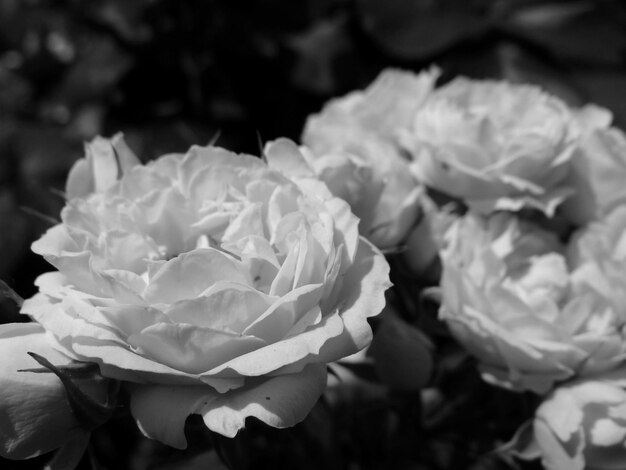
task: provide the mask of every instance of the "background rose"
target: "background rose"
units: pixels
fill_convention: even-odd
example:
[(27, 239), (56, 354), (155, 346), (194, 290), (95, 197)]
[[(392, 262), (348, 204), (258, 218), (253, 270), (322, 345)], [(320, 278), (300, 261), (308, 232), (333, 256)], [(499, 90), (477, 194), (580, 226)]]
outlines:
[(382, 72), (368, 88), (330, 101), (320, 113), (309, 117), (302, 135), (303, 142), (308, 149), (303, 150), (304, 155), (317, 177), (326, 183), (333, 194), (346, 200), (360, 220), (359, 230), (380, 249), (393, 249), (405, 244), (413, 234), (410, 245), (404, 255), (409, 258), (411, 266), (418, 271), (428, 266), (436, 254), (427, 228), (418, 227), (424, 215), (421, 204), (424, 197), (423, 188), (410, 171), (407, 156), (397, 143), (397, 130), (409, 126), (412, 116), (431, 92), (438, 74), (436, 69), (418, 74), (389, 69)]
[(317, 178), (325, 183), (333, 195), (346, 201), (359, 219), (359, 232), (381, 249), (389, 249), (398, 247), (419, 222), (422, 216), (421, 201), (423, 197), (423, 189), (409, 172), (406, 161), (400, 158), (392, 146), (378, 139), (368, 138), (364, 134), (363, 138), (345, 145), (342, 149), (319, 155), (313, 155), (307, 147), (299, 148), (287, 144), (285, 140), (277, 141), (266, 149), (266, 153), (281, 154), (280, 158), (274, 158), (276, 168), (288, 175)]
[(626, 466), (626, 393), (623, 380), (614, 380), (610, 377), (600, 377), (583, 381), (579, 381), (559, 387), (547, 397), (537, 410), (534, 421), (534, 435), (536, 443), (541, 450), (543, 463), (548, 470), (598, 470), (621, 469)]
[(606, 127), (610, 121), (610, 114), (594, 107), (580, 111), (573, 111), (559, 99), (534, 86), (459, 78), (433, 92), (415, 115), (410, 129), (401, 131), (401, 140), (415, 159), (414, 169), (419, 179), (428, 185), (451, 196), (461, 199), (477, 212), (486, 213), (496, 210), (519, 210), (523, 208), (536, 208), (552, 217), (557, 206), (574, 192), (567, 179), (571, 166), (571, 161), (579, 136), (596, 127)]
[(328, 102), (320, 113), (308, 117), (302, 137), (304, 143), (316, 153), (321, 153), (331, 150), (344, 141), (353, 142), (364, 131), (390, 142), (396, 142), (397, 130), (410, 126), (413, 115), (423, 104), (431, 93), (440, 73), (438, 69), (433, 68), (428, 71), (417, 74), (407, 71), (392, 69), (383, 70), (375, 80), (363, 91), (354, 91), (343, 97), (333, 99)]
[(24, 303), (23, 310), (43, 325), (58, 340), (58, 347), (78, 358), (99, 363), (104, 375), (137, 383), (131, 390), (131, 411), (145, 434), (175, 447), (185, 447), (184, 422), (189, 413), (201, 414), (208, 428), (227, 436), (234, 436), (250, 415), (276, 427), (290, 426), (303, 419), (323, 391), (326, 381), (325, 363), (353, 353), (367, 345), (372, 337), (366, 318), (379, 313), (384, 304), (384, 290), (389, 286), (387, 265), (382, 255), (357, 234), (357, 221), (344, 201), (333, 197), (319, 181), (302, 182), (300, 186), (271, 169), (259, 159), (213, 147), (192, 147), (186, 155), (168, 155), (144, 166), (136, 166), (125, 172), (120, 180), (105, 191), (69, 200), (61, 215), (63, 222), (49, 230), (32, 248), (60, 270), (42, 275), (37, 281), (41, 293)]
[[(528, 389), (545, 394), (554, 382), (576, 375), (584, 375), (614, 367), (623, 359), (625, 350), (623, 332), (625, 308), (612, 300), (615, 291), (624, 290), (623, 282), (602, 264), (598, 264), (600, 278), (587, 282), (591, 273), (578, 269), (570, 272), (561, 246), (555, 236), (528, 222), (521, 221), (507, 213), (499, 213), (486, 220), (472, 214), (455, 222), (446, 234), (446, 246), (442, 252), (443, 269), (442, 282), (443, 299), (441, 314), (455, 336), (479, 360), (484, 379), (503, 386), (516, 389)], [(595, 288), (596, 281), (602, 288)]]

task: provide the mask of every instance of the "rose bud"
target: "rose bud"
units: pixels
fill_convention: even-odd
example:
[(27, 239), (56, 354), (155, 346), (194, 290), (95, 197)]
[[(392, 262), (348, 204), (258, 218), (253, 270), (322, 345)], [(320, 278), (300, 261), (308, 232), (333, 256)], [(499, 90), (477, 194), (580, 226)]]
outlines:
[[(75, 439), (82, 439), (90, 432), (94, 422), (86, 423), (88, 419), (97, 417), (90, 416), (87, 407), (82, 405), (104, 404), (108, 399), (109, 381), (93, 375), (72, 380), (72, 397), (68, 397), (68, 388), (56, 374), (42, 367), (29, 353), (39, 356), (57, 368), (69, 367), (73, 361), (53, 348), (43, 328), (35, 323), (0, 324), (0, 355), (3, 359), (0, 364), (0, 456), (12, 459), (27, 459), (56, 449)], [(98, 425), (102, 421), (98, 415)]]

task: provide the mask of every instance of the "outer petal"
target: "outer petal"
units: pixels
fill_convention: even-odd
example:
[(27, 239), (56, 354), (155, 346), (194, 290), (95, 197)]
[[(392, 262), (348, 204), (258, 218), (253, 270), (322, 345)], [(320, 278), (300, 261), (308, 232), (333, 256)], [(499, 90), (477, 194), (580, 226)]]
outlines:
[(362, 349), (370, 343), (372, 338), (372, 331), (366, 319), (379, 314), (385, 306), (385, 291), (392, 285), (389, 279), (389, 266), (385, 258), (376, 247), (361, 236), (354, 263), (343, 278), (343, 290), (339, 299), (340, 305), (337, 306), (344, 324), (344, 330), (341, 335), (329, 341), (320, 352), (318, 361), (330, 362), (352, 354)]
[(267, 143), (264, 150), (270, 168), (274, 169), (290, 177), (295, 178), (301, 177), (305, 178), (310, 177), (314, 177), (314, 173), (297, 146), (293, 141), (285, 138), (278, 139)]
[(208, 428), (225, 436), (232, 437), (244, 426), (246, 417), (255, 417), (271, 426), (279, 428), (293, 426), (303, 419), (314, 405), (326, 386), (326, 371), (324, 365), (311, 365), (299, 373), (280, 376), (251, 382), (241, 389), (220, 395), (206, 387), (171, 387), (159, 385), (138, 386), (131, 391), (131, 411), (143, 433), (148, 436), (176, 448), (185, 448), (184, 423), (189, 414), (201, 414)]
[(278, 376), (254, 385), (250, 388), (240, 389), (228, 394), (221, 395), (214, 401), (205, 405), (200, 411), (208, 428), (228, 437), (234, 437), (239, 430), (244, 427), (246, 417), (254, 417), (275, 428), (284, 428), (293, 426), (305, 418), (325, 389), (327, 377), (325, 364), (313, 364), (308, 366), (300, 373)]
[(92, 192), (102, 192), (109, 188), (127, 171), (140, 164), (139, 160), (125, 142), (122, 134), (117, 134), (110, 139), (97, 137), (86, 145), (86, 157), (77, 161), (70, 171), (66, 186), (66, 194), (69, 199), (88, 196)]

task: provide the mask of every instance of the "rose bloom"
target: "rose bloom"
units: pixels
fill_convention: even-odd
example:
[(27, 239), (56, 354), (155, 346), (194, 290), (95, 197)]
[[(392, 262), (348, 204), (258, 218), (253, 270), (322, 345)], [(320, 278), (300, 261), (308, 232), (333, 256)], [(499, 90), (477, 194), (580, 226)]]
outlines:
[(570, 268), (562, 247), (554, 235), (528, 222), (517, 219), (509, 213), (498, 213), (486, 219), (471, 214), (452, 224), (446, 235), (446, 246), (441, 252), (443, 271), (441, 283), (443, 298), (440, 315), (448, 324), (453, 335), (477, 358), (484, 379), (507, 388), (545, 393), (556, 382), (576, 375), (581, 376), (613, 368), (623, 360), (626, 347), (624, 340), (625, 304), (618, 301), (625, 296), (624, 271), (618, 276), (620, 265), (607, 256), (592, 265), (586, 263)]
[[(534, 422), (534, 439), (542, 454), (543, 465), (549, 470), (618, 470), (626, 468), (626, 392), (624, 388), (626, 384), (623, 378), (616, 380), (611, 377), (600, 377), (571, 383), (559, 387), (546, 398), (536, 411)], [(618, 373), (623, 377), (623, 370)]]
[[(397, 142), (397, 133), (399, 129), (409, 127), (415, 114), (431, 94), (440, 73), (436, 67), (419, 74), (395, 69), (384, 69), (378, 76), (365, 90), (352, 92), (345, 96), (330, 100), (319, 113), (308, 118), (303, 135), (303, 142), (317, 153), (324, 152), (336, 147), (337, 143), (353, 141), (362, 131), (376, 136), (388, 142)], [(357, 135), (350, 135), (353, 131)]]
[[(59, 270), (37, 278), (40, 293), (25, 302), (22, 309), (56, 338), (58, 348), (77, 359), (99, 363), (103, 375), (130, 382), (131, 411), (143, 433), (176, 448), (185, 448), (184, 424), (188, 414), (200, 414), (208, 428), (226, 436), (234, 436), (250, 415), (274, 427), (291, 426), (303, 419), (322, 393), (326, 383), (326, 364), (364, 348), (373, 338), (366, 318), (378, 314), (384, 306), (384, 292), (389, 285), (388, 266), (380, 252), (358, 235), (357, 220), (343, 200), (333, 197), (318, 180), (302, 179), (297, 184), (255, 157), (235, 154), (219, 147), (193, 147), (185, 154), (166, 155), (145, 165), (130, 164), (124, 170), (118, 156), (120, 147), (119, 139), (102, 146), (100, 141), (89, 145), (88, 162), (79, 162), (83, 169), (70, 173), (86, 179), (95, 192), (70, 199), (62, 211), (61, 221), (32, 246)], [(108, 171), (94, 174), (82, 170), (100, 166)], [(111, 182), (112, 175), (121, 175), (120, 181)]]
[(399, 146), (396, 137), (398, 129), (408, 126), (412, 116), (432, 91), (438, 72), (434, 69), (418, 75), (396, 70), (386, 70), (366, 89), (330, 101), (321, 112), (308, 118), (302, 137), (305, 148), (301, 151), (315, 175), (327, 184), (333, 194), (346, 200), (360, 220), (359, 231), (380, 249), (390, 250), (403, 246), (410, 265), (419, 271), (428, 266), (436, 256), (436, 250), (431, 240), (423, 208), (424, 188), (410, 171), (408, 155)]
[(593, 106), (572, 110), (561, 100), (544, 92), (536, 86), (514, 84), (498, 81), (458, 78), (433, 92), (416, 113), (409, 129), (400, 130), (400, 139), (413, 156), (415, 162), (413, 168), (418, 178), (427, 185), (465, 202), (472, 210), (485, 214), (498, 210), (538, 209), (551, 217), (559, 205), (576, 191), (569, 176), (572, 166), (572, 158), (581, 136), (593, 129), (607, 127), (612, 119), (609, 112)]

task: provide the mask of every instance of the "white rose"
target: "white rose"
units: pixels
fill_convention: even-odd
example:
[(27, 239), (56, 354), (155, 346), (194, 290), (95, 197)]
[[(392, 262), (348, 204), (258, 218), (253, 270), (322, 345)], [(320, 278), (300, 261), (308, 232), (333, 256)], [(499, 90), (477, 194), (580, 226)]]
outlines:
[(368, 242), (358, 236), (357, 221), (346, 203), (332, 196), (323, 184), (314, 180), (297, 183), (270, 169), (262, 160), (215, 147), (193, 147), (185, 154), (168, 155), (124, 172), (120, 180), (103, 191), (71, 199), (61, 213), (62, 221), (32, 246), (59, 270), (42, 276), (36, 281), (41, 293), (24, 303), (23, 309), (57, 339), (59, 348), (79, 359), (100, 363), (103, 375), (136, 383), (131, 389), (131, 410), (144, 434), (175, 447), (185, 448), (184, 423), (189, 414), (200, 414), (209, 429), (233, 437), (251, 415), (274, 427), (290, 426), (305, 418), (326, 385), (326, 364), (364, 348), (373, 336), (366, 319), (382, 311), (385, 291), (389, 284), (386, 259)]
[(316, 153), (324, 153), (334, 148), (342, 142), (354, 142), (363, 131), (389, 142), (395, 142), (398, 130), (409, 126), (413, 116), (429, 96), (440, 73), (438, 69), (434, 68), (428, 71), (417, 74), (411, 72), (392, 69), (383, 70), (375, 80), (363, 91), (355, 91), (343, 97), (330, 100), (319, 114), (313, 115), (308, 118), (303, 135), (303, 142)]
[(589, 271), (578, 268), (570, 271), (561, 246), (555, 236), (527, 222), (521, 221), (509, 214), (499, 213), (486, 220), (472, 214), (453, 223), (446, 235), (447, 245), (442, 252), (443, 272), (441, 284), (443, 295), (441, 316), (448, 324), (453, 334), (478, 360), (484, 379), (512, 389), (528, 389), (543, 394), (556, 382), (576, 375), (581, 376), (613, 368), (623, 360), (626, 349), (624, 339), (625, 307), (613, 301), (614, 292), (626, 290), (622, 278), (616, 277), (609, 264), (599, 264), (596, 270)]
[(544, 92), (539, 87), (486, 80), (481, 81), (459, 78), (436, 90), (416, 112), (410, 129), (400, 131), (402, 142), (415, 158), (414, 170), (419, 179), (427, 185), (465, 202), (472, 209), (484, 214), (497, 210), (538, 209), (550, 217), (561, 203), (575, 192), (575, 188), (568, 184), (572, 157), (581, 136), (597, 127), (606, 127), (610, 119), (609, 113), (595, 108), (573, 111), (559, 99)]
[[(423, 196), (423, 189), (409, 172), (406, 162), (399, 157), (391, 146), (381, 141), (364, 137), (359, 142), (355, 142), (343, 149), (316, 156), (307, 147), (297, 148), (279, 140), (268, 146), (265, 151), (275, 168), (290, 176), (316, 178), (324, 182), (333, 195), (346, 201), (355, 215), (359, 218), (359, 232), (382, 250), (396, 248), (406, 240), (410, 232), (415, 229), (422, 216), (421, 200)], [(295, 167), (301, 168), (294, 172)]]
[(388, 69), (382, 72), (368, 88), (330, 101), (321, 112), (308, 118), (302, 137), (303, 142), (307, 148), (303, 150), (304, 156), (318, 178), (327, 184), (334, 195), (347, 201), (360, 220), (360, 232), (381, 249), (390, 250), (402, 247), (404, 256), (415, 271), (421, 271), (430, 265), (437, 255), (427, 223), (423, 223), (424, 215), (422, 204), (424, 197), (424, 188), (411, 172), (408, 157), (397, 142), (397, 131), (409, 125), (414, 114), (431, 92), (439, 73), (436, 69), (419, 74)]

